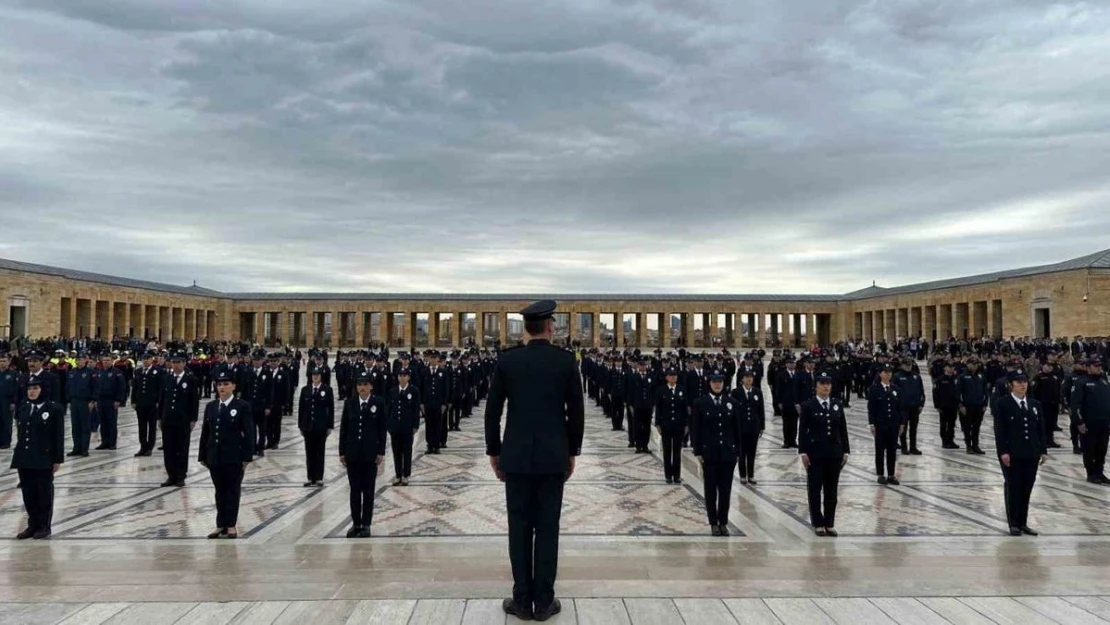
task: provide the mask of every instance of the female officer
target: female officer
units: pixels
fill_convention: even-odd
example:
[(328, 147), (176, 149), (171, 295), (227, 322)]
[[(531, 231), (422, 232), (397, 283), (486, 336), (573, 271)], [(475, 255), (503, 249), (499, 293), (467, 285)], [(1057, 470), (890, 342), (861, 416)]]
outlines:
[(815, 396), (802, 404), (799, 421), (798, 453), (807, 472), (807, 485), (809, 506), (812, 524), (818, 536), (838, 536), (834, 526), (840, 471), (848, 461), (850, 450), (844, 409), (841, 401), (831, 397), (832, 377), (826, 372), (821, 372), (815, 379)]
[(694, 403), (690, 431), (694, 454), (702, 466), (707, 514), (713, 536), (729, 536), (727, 529), (733, 470), (736, 466), (741, 441), (733, 400), (723, 394), (724, 374), (715, 373), (709, 376), (709, 392)]
[(251, 406), (248, 402), (234, 397), (235, 385), (233, 376), (228, 370), (218, 372), (216, 379), (217, 399), (206, 404), (199, 446), (199, 462), (209, 470), (214, 485), (217, 511), (216, 530), (208, 535), (208, 539), (225, 538), (234, 539), (238, 537), (237, 520), (240, 502), (241, 486), (246, 466), (253, 460), (256, 436)]
[(741, 443), (738, 461), (740, 480), (741, 484), (757, 484), (754, 477), (755, 457), (758, 440), (762, 436), (765, 426), (764, 402), (761, 390), (754, 384), (755, 374), (752, 369), (743, 369), (741, 373), (741, 385), (731, 392), (731, 396), (735, 404)]
[(323, 372), (318, 366), (310, 375), (311, 382), (302, 388), (299, 399), (298, 423), (305, 442), (308, 481), (304, 483), (305, 487), (323, 486), (325, 446), (327, 438), (334, 428), (335, 418), (335, 404), (332, 388), (324, 382)]
[(20, 404), (16, 415), (17, 439), (10, 468), (17, 469), (25, 508), (28, 514), (28, 526), (15, 537), (21, 540), (29, 538), (44, 539), (50, 536), (53, 507), (54, 491), (53, 483), (54, 475), (64, 460), (64, 422), (65, 412), (61, 404), (49, 400), (43, 395), (42, 382), (38, 377), (30, 377), (26, 384), (27, 400)]

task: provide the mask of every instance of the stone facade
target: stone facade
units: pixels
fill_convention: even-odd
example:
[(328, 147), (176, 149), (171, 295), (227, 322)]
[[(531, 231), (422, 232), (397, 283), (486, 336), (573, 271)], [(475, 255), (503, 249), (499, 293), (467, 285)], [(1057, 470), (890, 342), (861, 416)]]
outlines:
[[(947, 288), (899, 288), (896, 296), (877, 288), (843, 296), (659, 296), (558, 296), (560, 316), (556, 319), (560, 335), (579, 339), (585, 345), (671, 346), (682, 336), (687, 346), (806, 346), (851, 337), (895, 339), (900, 336), (919, 335), (932, 339), (937, 336), (1098, 336), (1110, 334), (1110, 269), (1090, 267), (1000, 279)], [(480, 345), (496, 339), (507, 345), (520, 331), (519, 311), (532, 299), (474, 295), (433, 297), (360, 295), (231, 294), (163, 285), (140, 286), (113, 284), (112, 277), (81, 277), (0, 268), (0, 334), (38, 336), (98, 336), (129, 335), (158, 338), (251, 340), (262, 343), (348, 347), (377, 341), (406, 346), (458, 346), (468, 339)]]

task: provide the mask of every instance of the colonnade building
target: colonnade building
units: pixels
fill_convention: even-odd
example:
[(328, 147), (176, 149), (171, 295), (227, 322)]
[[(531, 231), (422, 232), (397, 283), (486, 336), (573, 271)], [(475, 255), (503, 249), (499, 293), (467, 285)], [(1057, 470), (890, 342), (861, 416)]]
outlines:
[(770, 295), (562, 294), (224, 293), (196, 286), (185, 287), (0, 259), (0, 336), (135, 337), (169, 340), (243, 340), (268, 345), (351, 347), (383, 342), (406, 347), (507, 344), (522, 336), (523, 323), (517, 311), (537, 299), (557, 299), (556, 335), (587, 346), (670, 347), (674, 346), (738, 348), (823, 345), (846, 338), (893, 339), (918, 335), (927, 339), (1019, 336), (1042, 337), (1110, 335), (1110, 249), (1059, 263), (888, 288), (873, 286), (846, 294)]

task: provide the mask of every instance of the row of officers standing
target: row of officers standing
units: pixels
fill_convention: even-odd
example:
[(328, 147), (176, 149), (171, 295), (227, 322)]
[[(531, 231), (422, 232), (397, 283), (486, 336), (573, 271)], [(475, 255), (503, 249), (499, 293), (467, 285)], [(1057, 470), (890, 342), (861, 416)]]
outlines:
[[(281, 366), (280, 356), (259, 351), (251, 355), (251, 369), (221, 368), (214, 373), (215, 398), (200, 411), (202, 384), (186, 367), (188, 357), (183, 351), (170, 354), (167, 367), (157, 365), (153, 353), (145, 354), (133, 377), (129, 392), (139, 424), (140, 456), (151, 456), (157, 430), (162, 432), (166, 478), (162, 487), (184, 487), (189, 468), (189, 446), (199, 416), (201, 427), (197, 460), (208, 469), (216, 491), (217, 528), (208, 538), (236, 538), (241, 485), (247, 464), (279, 444), (282, 415), (288, 412), (285, 393), (289, 372)], [(351, 486), (352, 536), (369, 536), (374, 486), (382, 462), (387, 433), (391, 442), (396, 486), (406, 486), (412, 470), (413, 442), (423, 420), (426, 426), (429, 454), (447, 445), (447, 436), (488, 392), (487, 358), (480, 354), (454, 354), (448, 363), (440, 352), (428, 351), (419, 359), (402, 353), (391, 369), (385, 366), (385, 358), (349, 358), (354, 378), (340, 392), (340, 458)], [(82, 366), (73, 369), (81, 383), (71, 386), (69, 407), (56, 400), (56, 379), (41, 367), (41, 353), (28, 358), (30, 373), (21, 375), (10, 370), (0, 373), (7, 384), (14, 380), (17, 395), (5, 399), (5, 408), (14, 413), (17, 436), (11, 466), (18, 471), (29, 523), (18, 539), (50, 537), (53, 502), (53, 476), (67, 456), (87, 456), (89, 414), (101, 414), (101, 432), (105, 432), (105, 403), (116, 412), (128, 397), (117, 386), (119, 373), (112, 367), (98, 369)], [(326, 440), (335, 428), (336, 399), (324, 354), (308, 365), (308, 383), (299, 391), (297, 419), (306, 449), (306, 487), (323, 487)], [(79, 384), (89, 384), (94, 394), (111, 387), (112, 394), (86, 404)], [(73, 450), (64, 454), (65, 423), (68, 407), (73, 425)], [(100, 449), (115, 449), (115, 441), (106, 436)]]

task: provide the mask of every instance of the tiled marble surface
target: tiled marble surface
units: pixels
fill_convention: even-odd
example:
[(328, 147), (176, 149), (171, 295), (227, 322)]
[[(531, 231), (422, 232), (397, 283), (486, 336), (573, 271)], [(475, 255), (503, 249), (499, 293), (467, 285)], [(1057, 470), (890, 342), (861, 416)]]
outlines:
[[(988, 426), (984, 431), (985, 457), (939, 449), (936, 413), (926, 408), (921, 427), (922, 456), (899, 458), (900, 488), (880, 487), (874, 483), (872, 450), (861, 400), (848, 412), (854, 453), (841, 482), (837, 540), (816, 538), (808, 527), (804, 475), (794, 451), (779, 449), (781, 424), (770, 416), (757, 461), (758, 487), (733, 486), (732, 538), (709, 537), (694, 460), (686, 456), (683, 486), (664, 484), (659, 456), (628, 453), (624, 432), (612, 432), (598, 409), (588, 402), (585, 452), (566, 491), (558, 591), (561, 596), (602, 602), (574, 602), (579, 622), (597, 622), (591, 606), (626, 619), (695, 614), (712, 624), (725, 603), (688, 603), (698, 598), (778, 597), (753, 606), (753, 614), (855, 623), (897, 607), (922, 616), (914, 622), (976, 622), (966, 615), (983, 611), (952, 599), (880, 599), (886, 597), (1038, 596), (1034, 603), (1059, 607), (1051, 596), (1110, 595), (1110, 490), (1083, 483), (1081, 461), (1067, 449), (1054, 451), (1036, 486), (1030, 520), (1043, 536), (1013, 539), (1005, 534), (1000, 475)], [(0, 601), (35, 603), (0, 608), (0, 624), (10, 610), (26, 609), (47, 619), (77, 606), (83, 614), (141, 622), (143, 606), (127, 607), (130, 602), (174, 602), (188, 608), (180, 622), (285, 622), (305, 607), (281, 602), (331, 600), (334, 616), (402, 610), (417, 623), (425, 614), (486, 612), (481, 601), (417, 604), (414, 600), (493, 599), (508, 591), (503, 487), (492, 477), (483, 449), (480, 406), (440, 456), (416, 456), (411, 486), (394, 489), (388, 458), (380, 478), (372, 539), (348, 540), (347, 482), (330, 439), (325, 489), (304, 489), (304, 445), (288, 417), (281, 449), (252, 464), (246, 476), (240, 528), (244, 538), (236, 542), (204, 540), (214, 521), (213, 491), (206, 473), (194, 461), (186, 489), (162, 489), (162, 458), (131, 458), (137, 446), (133, 411), (122, 410), (120, 449), (65, 463), (58, 475), (54, 535), (50, 541), (0, 541)], [(0, 473), (0, 535), (13, 536), (25, 522), (14, 473)], [(824, 604), (804, 597), (872, 597), (873, 601)], [(656, 605), (636, 601), (685, 596)], [(412, 601), (393, 604), (358, 602), (371, 599)], [(740, 623), (750, 616), (730, 612)], [(1104, 604), (1091, 600), (1096, 615)]]

